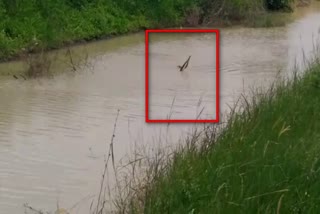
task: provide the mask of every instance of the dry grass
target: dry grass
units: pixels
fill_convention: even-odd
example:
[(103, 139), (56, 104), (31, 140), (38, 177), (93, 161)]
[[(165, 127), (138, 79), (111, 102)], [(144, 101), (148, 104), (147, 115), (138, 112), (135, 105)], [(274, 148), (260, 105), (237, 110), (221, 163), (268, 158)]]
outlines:
[(52, 59), (51, 59), (46, 51), (43, 50), (38, 53), (34, 54), (28, 54), (26, 59), (27, 67), (28, 67), (25, 74), (29, 78), (37, 78), (43, 76), (52, 76), (52, 73), (50, 69), (52, 63)]
[(66, 51), (64, 56), (62, 56), (61, 51), (55, 52), (47, 51), (43, 49), (42, 50), (32, 54), (24, 54), (23, 60), (26, 65), (26, 69), (24, 73), (19, 75), (13, 75), (14, 79), (19, 79), (21, 76), (24, 80), (43, 77), (47, 77), (51, 78), (55, 75), (59, 74), (54, 67), (55, 64), (63, 63), (67, 66), (63, 70), (74, 73), (81, 71), (88, 71), (93, 72), (94, 68), (93, 64), (90, 62), (88, 53), (84, 49), (85, 55), (81, 54), (81, 56), (78, 55), (67, 46)]

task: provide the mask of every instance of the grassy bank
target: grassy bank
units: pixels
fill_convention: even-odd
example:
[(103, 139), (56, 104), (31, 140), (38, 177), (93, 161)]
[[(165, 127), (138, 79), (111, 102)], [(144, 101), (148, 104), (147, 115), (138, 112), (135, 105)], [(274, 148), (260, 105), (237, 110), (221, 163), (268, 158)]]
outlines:
[(187, 141), (187, 145), (169, 156), (159, 157), (152, 161), (148, 160), (146, 176), (133, 183), (135, 177), (125, 184), (130, 187), (126, 195), (118, 200), (120, 212), (139, 213), (298, 213), (318, 213), (320, 209), (320, 126), (320, 60), (316, 59), (302, 77), (296, 76), (292, 80), (278, 83), (274, 85), (265, 93), (255, 93), (252, 99), (244, 99), (239, 112), (231, 115), (226, 126), (217, 131), (217, 126), (209, 127), (201, 133), (195, 134)]
[(103, 37), (137, 31), (144, 28), (153, 27), (179, 26), (180, 25), (193, 26), (211, 24), (218, 20), (219, 23), (222, 20), (229, 22), (247, 19), (258, 16), (261, 17), (266, 10), (283, 10), (287, 9), (293, 0), (217, 0), (213, 1), (209, 0), (180, 0), (176, 1), (170, 0), (152, 1), (144, 0), (44, 0), (0, 0), (0, 60), (6, 60), (16, 56), (25, 52), (32, 52), (44, 48), (55, 48), (65, 44), (86, 40), (90, 40)]

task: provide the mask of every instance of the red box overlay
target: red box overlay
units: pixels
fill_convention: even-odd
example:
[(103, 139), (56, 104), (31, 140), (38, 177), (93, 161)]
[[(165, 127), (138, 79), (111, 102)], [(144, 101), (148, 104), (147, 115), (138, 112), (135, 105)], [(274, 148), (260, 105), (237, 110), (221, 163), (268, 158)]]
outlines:
[[(145, 31), (145, 59), (146, 57), (145, 66), (145, 88), (146, 86), (145, 95), (145, 107), (146, 122), (149, 123), (218, 123), (219, 121), (219, 65), (219, 30), (217, 29), (149, 29)], [(149, 38), (149, 33), (215, 33), (216, 35), (216, 91), (216, 119), (198, 119), (200, 120), (192, 119), (149, 119), (149, 63), (149, 46), (148, 42)]]

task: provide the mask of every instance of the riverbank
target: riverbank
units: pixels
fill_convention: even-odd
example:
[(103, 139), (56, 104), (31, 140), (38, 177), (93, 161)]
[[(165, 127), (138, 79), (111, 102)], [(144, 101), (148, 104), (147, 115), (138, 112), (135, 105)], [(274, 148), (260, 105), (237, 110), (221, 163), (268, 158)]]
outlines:
[[(125, 184), (131, 188), (124, 197), (117, 201), (121, 211), (125, 210), (131, 213), (255, 213), (259, 212), (268, 213), (318, 213), (320, 198), (319, 188), (320, 166), (319, 158), (320, 150), (320, 114), (319, 110), (320, 102), (320, 58), (315, 58), (313, 62), (303, 76), (296, 75), (292, 80), (279, 82), (275, 84), (266, 92), (261, 93), (257, 91), (252, 98), (243, 98), (239, 113), (232, 113), (225, 128), (220, 129), (215, 126), (210, 127), (200, 133), (196, 133), (188, 140), (183, 148), (170, 155), (157, 156), (152, 162), (149, 158), (145, 178), (134, 178)], [(128, 195), (130, 199), (125, 199)]]
[(35, 1), (10, 1), (0, 0), (0, 28), (3, 29), (0, 33), (0, 61), (6, 61), (12, 59), (23, 58), (26, 53), (30, 53), (37, 52), (44, 49), (53, 49), (72, 44), (87, 41), (138, 31), (148, 28), (152, 28), (176, 26), (203, 26), (224, 24), (225, 25), (231, 25), (235, 23), (243, 23), (254, 26), (271, 26), (283, 24), (283, 17), (276, 18), (271, 17), (267, 10), (287, 10), (290, 6), (290, 0), (286, 1), (264, 1), (260, 0), (250, 1), (224, 1), (220, 0), (213, 2), (206, 0), (193, 1), (187, 0), (183, 0), (178, 2), (168, 0), (152, 2), (146, 1), (98, 1), (88, 0), (78, 1), (64, 0), (56, 1), (48, 0), (39, 2)]

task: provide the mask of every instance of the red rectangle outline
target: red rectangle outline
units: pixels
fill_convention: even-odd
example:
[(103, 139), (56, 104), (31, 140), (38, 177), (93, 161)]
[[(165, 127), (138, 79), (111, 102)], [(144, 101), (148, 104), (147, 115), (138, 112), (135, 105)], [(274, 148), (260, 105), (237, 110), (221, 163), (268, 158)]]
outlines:
[[(219, 29), (146, 29), (145, 32), (145, 86), (146, 90), (145, 91), (145, 107), (146, 122), (149, 123), (217, 123), (220, 121), (219, 118), (219, 91), (219, 66), (220, 68), (219, 61), (220, 57), (219, 55), (220, 51), (219, 44)], [(149, 119), (149, 96), (148, 98), (149, 92), (149, 69), (148, 65), (149, 61), (149, 50), (148, 46), (149, 38), (149, 33), (216, 33), (216, 119), (212, 120), (200, 119), (202, 120), (182, 119)]]

